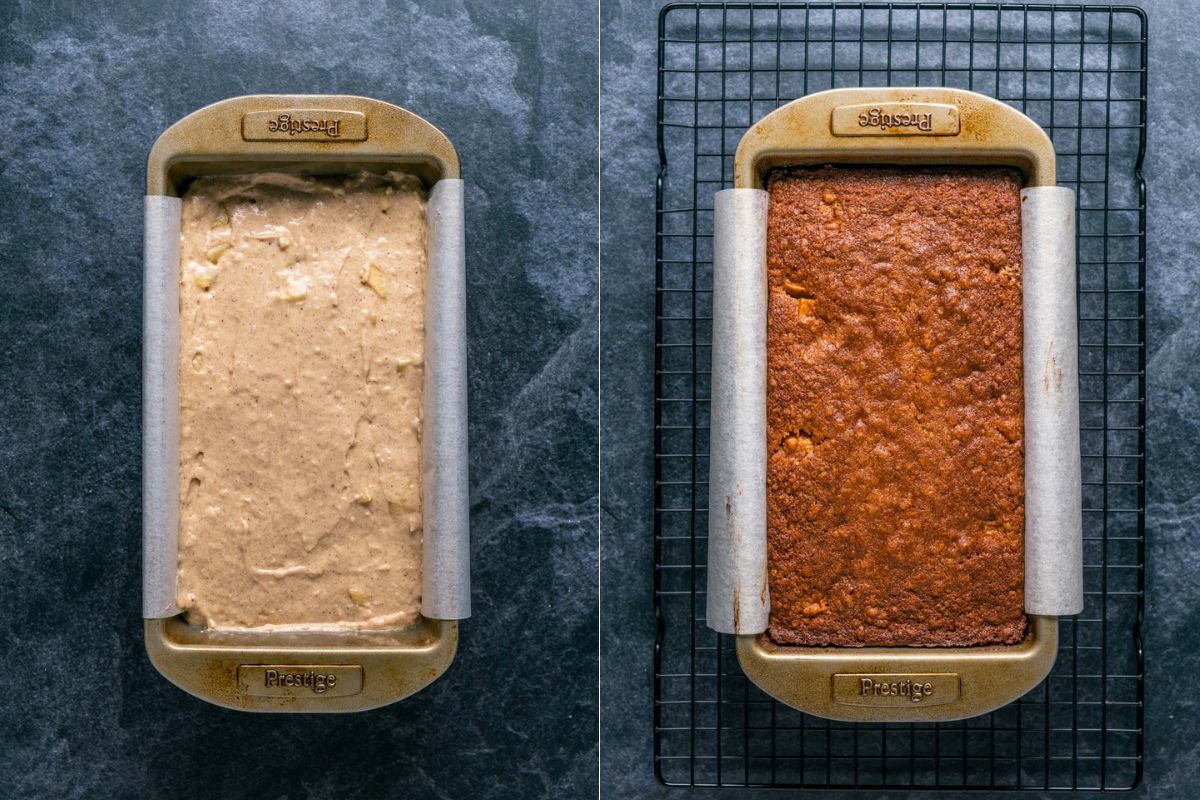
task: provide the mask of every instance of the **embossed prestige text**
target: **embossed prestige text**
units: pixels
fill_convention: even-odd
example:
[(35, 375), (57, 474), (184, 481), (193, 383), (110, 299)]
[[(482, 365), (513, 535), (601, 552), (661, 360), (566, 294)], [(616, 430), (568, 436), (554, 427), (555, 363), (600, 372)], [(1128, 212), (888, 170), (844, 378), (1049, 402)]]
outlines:
[(933, 673), (911, 674), (836, 674), (832, 676), (833, 701), (847, 705), (897, 707), (919, 704), (923, 707), (943, 705), (955, 702), (960, 697), (961, 685), (960, 676), (956, 673)]
[(340, 109), (277, 108), (269, 110), (247, 111), (242, 117), (242, 137), (247, 141), (313, 141), (326, 142), (330, 144), (363, 141), (367, 139), (367, 118), (362, 112)]
[(877, 128), (883, 131), (898, 127), (908, 127), (927, 132), (932, 131), (933, 114), (928, 112), (898, 113), (891, 113), (885, 112), (878, 108), (872, 108), (858, 115), (858, 125), (862, 128)]
[(299, 672), (289, 672), (272, 669), (267, 669), (263, 671), (264, 688), (271, 689), (286, 688), (308, 688), (315, 694), (323, 694), (336, 686), (338, 676), (328, 673), (322, 673), (310, 670)]
[(322, 133), (331, 138), (340, 138), (341, 120), (336, 118), (314, 119), (295, 117), (288, 113), (283, 113), (274, 119), (267, 122), (267, 130), (274, 133), (285, 133), (289, 136), (293, 136), (303, 133)]
[(918, 703), (935, 692), (935, 688), (931, 682), (918, 682), (911, 680), (905, 680), (893, 682), (877, 681), (871, 678), (864, 677), (859, 680), (859, 697), (906, 697), (914, 703)]

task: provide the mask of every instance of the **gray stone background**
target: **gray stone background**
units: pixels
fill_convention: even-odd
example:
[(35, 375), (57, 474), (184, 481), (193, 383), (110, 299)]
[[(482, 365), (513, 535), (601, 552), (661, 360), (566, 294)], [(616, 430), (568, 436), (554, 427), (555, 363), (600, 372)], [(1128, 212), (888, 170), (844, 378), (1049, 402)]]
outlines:
[[(654, 229), (656, 46), (658, 4), (633, 0), (601, 0), (601, 108), (602, 172), (601, 217), (601, 417), (602, 687), (602, 777), (606, 798), (711, 797), (714, 790), (665, 789), (654, 782), (652, 738), (652, 652), (654, 632), (652, 593), (652, 488), (654, 329)], [(1130, 796), (1168, 800), (1200, 797), (1200, 727), (1194, 683), (1200, 639), (1195, 616), (1200, 598), (1200, 564), (1195, 533), (1200, 517), (1197, 477), (1200, 468), (1200, 354), (1200, 208), (1196, 188), (1200, 126), (1200, 5), (1192, 0), (1148, 0), (1142, 4), (1149, 16), (1149, 129), (1145, 173), (1148, 189), (1148, 460), (1146, 652), (1146, 779)], [(807, 792), (798, 795), (831, 798), (985, 798), (1018, 796), (947, 792)], [(744, 798), (789, 796), (787, 792), (741, 791), (719, 793)]]
[[(7, 684), (0, 705), (0, 798), (522, 798), (594, 796), (596, 783), (596, 282), (596, 9), (594, 3), (553, 0), (521, 2), (136, 2), (1, 2), (0, 17), (0, 658)], [(357, 93), (405, 105), (441, 127), (459, 148), (467, 192), (474, 617), (463, 624), (459, 655), (446, 675), (422, 693), (383, 710), (344, 716), (262, 716), (223, 710), (188, 696), (157, 675), (143, 653), (140, 613), (140, 444), (141, 230), (146, 156), (158, 133), (188, 112), (221, 98), (254, 92)]]

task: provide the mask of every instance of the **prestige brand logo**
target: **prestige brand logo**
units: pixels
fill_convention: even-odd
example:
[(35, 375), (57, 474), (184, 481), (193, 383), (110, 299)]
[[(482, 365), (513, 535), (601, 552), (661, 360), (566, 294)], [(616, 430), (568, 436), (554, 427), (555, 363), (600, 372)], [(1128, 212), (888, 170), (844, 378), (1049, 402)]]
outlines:
[(919, 131), (928, 132), (932, 130), (933, 114), (928, 112), (914, 112), (888, 113), (879, 108), (873, 108), (858, 114), (858, 125), (862, 128), (877, 128), (883, 131), (898, 127), (905, 127), (914, 128)]
[(365, 113), (343, 109), (301, 108), (276, 108), (268, 110), (246, 111), (242, 118), (242, 138), (247, 141), (318, 142), (333, 144), (362, 141), (367, 140), (367, 121)]
[(308, 670), (297, 672), (291, 672), (274, 669), (264, 669), (263, 676), (265, 689), (292, 688), (308, 688), (315, 694), (323, 694), (327, 691), (333, 689), (337, 683), (337, 675), (330, 673), (324, 673)]
[(918, 703), (935, 692), (935, 688), (932, 682), (918, 682), (910, 679), (893, 682), (878, 681), (872, 678), (862, 677), (859, 683), (859, 697), (896, 697), (907, 698), (914, 703)]
[(261, 697), (302, 697), (327, 699), (358, 694), (363, 689), (363, 669), (361, 665), (307, 664), (301, 665), (251, 664), (239, 666), (237, 672), (238, 686), (243, 695)]
[(852, 673), (842, 673), (832, 675), (832, 695), (834, 702), (846, 705), (882, 707), (907, 707), (918, 703), (923, 707), (949, 704), (958, 700), (962, 691), (959, 673), (858, 674)]
[(294, 116), (288, 113), (281, 113), (274, 119), (267, 122), (267, 131), (285, 133), (289, 136), (293, 136), (303, 133), (320, 133), (330, 138), (340, 138), (341, 120), (336, 118), (313, 119)]

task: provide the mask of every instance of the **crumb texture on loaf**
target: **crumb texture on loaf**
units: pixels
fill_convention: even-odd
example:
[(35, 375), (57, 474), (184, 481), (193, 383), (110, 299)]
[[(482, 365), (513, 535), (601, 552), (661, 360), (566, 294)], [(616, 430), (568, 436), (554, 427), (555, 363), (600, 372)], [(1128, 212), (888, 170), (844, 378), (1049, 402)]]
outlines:
[(222, 629), (307, 628), (362, 629), (407, 627), (419, 618), (422, 537), (420, 459), (424, 338), (425, 222), (423, 193), (417, 179), (400, 174), (323, 178), (268, 174), (196, 179), (183, 198), (180, 285), (180, 526), (177, 601), (192, 623)]
[(822, 167), (780, 169), (770, 175), (768, 235), (768, 555), (771, 602), (769, 636), (779, 644), (822, 646), (965, 646), (1019, 642), (1023, 637), (1024, 528), (1020, 178), (1015, 171), (997, 168)]

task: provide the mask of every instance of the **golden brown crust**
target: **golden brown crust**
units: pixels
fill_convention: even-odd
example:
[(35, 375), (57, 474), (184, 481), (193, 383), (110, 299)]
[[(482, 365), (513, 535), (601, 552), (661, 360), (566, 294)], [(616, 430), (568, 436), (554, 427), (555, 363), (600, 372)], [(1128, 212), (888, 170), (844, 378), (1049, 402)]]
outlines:
[(996, 168), (918, 168), (826, 167), (779, 170), (771, 175), (768, 233), (768, 528), (771, 638), (780, 644), (850, 646), (962, 646), (1019, 642), (1023, 637), (1024, 528), (1020, 182), (1015, 171)]

